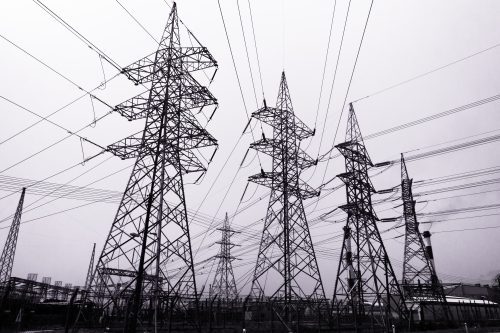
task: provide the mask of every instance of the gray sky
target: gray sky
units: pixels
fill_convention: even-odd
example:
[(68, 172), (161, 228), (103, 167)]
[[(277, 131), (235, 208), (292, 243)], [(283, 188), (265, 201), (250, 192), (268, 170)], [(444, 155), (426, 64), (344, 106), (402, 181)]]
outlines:
[[(500, 87), (500, 46), (419, 79), (375, 95), (377, 91), (500, 43), (500, 1), (403, 1), (375, 0), (347, 101), (372, 95), (354, 104), (362, 132), (366, 135), (495, 95)], [(233, 213), (237, 208), (248, 177), (260, 170), (254, 152), (250, 152), (243, 169), (237, 170), (252, 138), (249, 134), (243, 136), (212, 189), (208, 192), (238, 139), (247, 121), (216, 0), (184, 0), (178, 2), (179, 17), (219, 61), (219, 70), (210, 88), (221, 105), (207, 129), (219, 140), (220, 148), (201, 185), (186, 185), (188, 208), (201, 214), (192, 224), (193, 243), (198, 263), (217, 253), (218, 232), (213, 232), (226, 211)], [(281, 71), (285, 69), (296, 115), (313, 129), (315, 121), (333, 5), (333, 1), (255, 1), (251, 2), (265, 97), (270, 105), (275, 103)], [(13, 275), (24, 277), (30, 272), (75, 284), (83, 284), (93, 241), (101, 249), (117, 208), (117, 203), (96, 203), (64, 213), (32, 221), (21, 226)], [(85, 89), (93, 89), (104, 80), (99, 56), (56, 22), (32, 0), (0, 2), (0, 34), (22, 47)], [(438, 272), (443, 281), (488, 281), (500, 267), (498, 260), (500, 228), (458, 232), (442, 231), (499, 226), (497, 216), (466, 218), (472, 216), (500, 213), (496, 209), (465, 214), (437, 216), (437, 220), (454, 219), (432, 224), (431, 228)], [(123, 67), (156, 50), (156, 42), (114, 1), (67, 1), (45, 0), (45, 4)], [(409, 155), (443, 147), (434, 145), (481, 134), (473, 139), (498, 134), (500, 121), (498, 101), (366, 141), (373, 162), (396, 159), (402, 151)], [(47, 115), (82, 95), (82, 91), (44, 67), (1, 38), (0, 95), (42, 115)], [(348, 1), (338, 0), (315, 138), (302, 144), (313, 157), (326, 152), (331, 146), (370, 3), (365, 0), (352, 2), (322, 145), (319, 144)], [(15, 163), (64, 137), (68, 134), (48, 123), (42, 123), (0, 145), (0, 175), (40, 180), (83, 160), (80, 139), (73, 137), (12, 168)], [(341, 188), (315, 204), (313, 198), (305, 204), (315, 244), (327, 296), (332, 294), (340, 247), (341, 213), (336, 213), (323, 221), (317, 221), (320, 215), (345, 202), (345, 192)], [(249, 113), (261, 105), (261, 92), (247, 0), (239, 0), (258, 100), (256, 105), (235, 1), (220, 0)], [(408, 163), (409, 174), (417, 181), (500, 165), (497, 142)], [(258, 241), (267, 204), (266, 189), (250, 184), (240, 208), (258, 201), (233, 220), (233, 227), (245, 231), (235, 240), (243, 246), (235, 251), (243, 260), (236, 262), (235, 274), (241, 288), (255, 260)], [(133, 160), (122, 161), (107, 154), (49, 180), (56, 183), (64, 183), (89, 170), (70, 185), (84, 186), (119, 170), (124, 170), (89, 186), (123, 192)], [(442, 199), (446, 197), (498, 189), (491, 185), (438, 194), (420, 199), (416, 209), (421, 213), (499, 203), (500, 195), (496, 192)], [(160, 38), (170, 10), (163, 0), (136, 1), (119, 0), (156, 39)], [(115, 113), (80, 134), (104, 146), (142, 129), (141, 121), (130, 123)], [(0, 142), (37, 121), (36, 117), (0, 99)], [(75, 131), (94, 119), (91, 98), (86, 96), (49, 119)], [(111, 105), (115, 105), (142, 91), (121, 75), (94, 94)], [(382, 234), (397, 273), (401, 275), (402, 247), (401, 228)], [(60, 199), (23, 214), (26, 221), (86, 203), (82, 201)], [(372, 178), (377, 189), (389, 188), (400, 183), (399, 164)], [(0, 200), (0, 220), (10, 216), (15, 210), (21, 189), (16, 194)], [(401, 215), (400, 200), (375, 206), (380, 218)], [(315, 187), (321, 185), (326, 163), (305, 172), (302, 177)], [(497, 178), (491, 175), (418, 188), (414, 192)], [(337, 157), (329, 162), (325, 180), (343, 171), (343, 160)], [(213, 260), (200, 265), (199, 286), (205, 284)], [(110, 109), (94, 100), (94, 110), (98, 118)], [(105, 78), (110, 78), (118, 72), (104, 61)], [(341, 119), (337, 143), (343, 141), (346, 117)], [(97, 152), (90, 144), (83, 144), (85, 157)], [(28, 190), (25, 207), (39, 199)], [(4, 242), (8, 229), (1, 229), (0, 244)], [(380, 223), (381, 231), (395, 224)], [(7, 228), (12, 220), (6, 219), (0, 225)], [(0, 187), (0, 197), (11, 194)], [(269, 166), (269, 158), (262, 156), (264, 166)], [(337, 179), (327, 187), (340, 185)], [(253, 132), (260, 137), (258, 125)], [(390, 196), (376, 195), (374, 200)], [(431, 224), (422, 224), (425, 231)]]

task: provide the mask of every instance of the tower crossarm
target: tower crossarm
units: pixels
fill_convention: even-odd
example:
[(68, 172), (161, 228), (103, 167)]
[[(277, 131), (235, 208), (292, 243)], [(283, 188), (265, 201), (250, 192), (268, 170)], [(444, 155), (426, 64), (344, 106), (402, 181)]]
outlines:
[[(250, 144), (250, 148), (254, 149), (272, 157), (273, 158), (276, 147), (280, 147), (282, 145), (282, 141), (278, 139), (262, 139)], [(306, 169), (318, 163), (317, 161), (311, 158), (306, 152), (299, 148), (297, 148), (297, 154), (289, 154), (288, 160), (292, 161), (296, 159), (296, 164), (299, 169)]]
[[(143, 92), (115, 106), (113, 111), (117, 112), (130, 121), (147, 118), (152, 113), (160, 114), (164, 104), (169, 103), (165, 99), (162, 89)], [(168, 96), (171, 101), (180, 100), (180, 108), (184, 111), (199, 108), (200, 112), (205, 107), (213, 105), (217, 105), (217, 100), (206, 87), (201, 85), (190, 75), (179, 76), (182, 82), (180, 92), (175, 91)], [(166, 104), (170, 107), (179, 107), (179, 105)]]
[(252, 117), (261, 121), (271, 126), (276, 130), (280, 131), (282, 128), (284, 120), (288, 122), (288, 128), (293, 131), (294, 134), (298, 140), (302, 140), (314, 135), (314, 131), (312, 130), (306, 125), (294, 114), (293, 110), (285, 110), (279, 109), (272, 107), (265, 106), (252, 113)]
[(202, 85), (195, 80), (189, 73), (186, 73), (180, 77), (181, 81), (182, 88), (177, 94), (174, 92), (173, 98), (178, 97), (182, 103), (181, 107), (188, 109), (198, 108), (202, 108), (206, 106), (213, 105), (217, 104), (217, 99), (213, 95), (208, 89), (207, 87)]
[(200, 172), (204, 172), (207, 170), (203, 162), (190, 150), (179, 151), (180, 159), (180, 167), (182, 172), (186, 174), (189, 173)]
[(186, 66), (186, 70), (190, 72), (207, 69), (213, 67), (218, 67), (218, 63), (211, 54), (206, 47), (201, 46), (199, 47), (181, 47), (182, 57), (182, 63)]
[(117, 112), (128, 120), (130, 121), (139, 119), (146, 118), (149, 113), (150, 109), (158, 108), (161, 104), (161, 100), (155, 105), (151, 105), (151, 102), (149, 98), (149, 91), (146, 91), (123, 102), (119, 104), (114, 107), (114, 111)]
[(216, 146), (218, 145), (217, 141), (206, 129), (201, 126), (196, 118), (189, 112), (181, 113), (181, 120), (182, 124), (180, 128), (179, 139), (179, 149), (185, 150), (202, 148), (212, 146)]
[[(260, 185), (265, 186), (279, 192), (283, 192), (284, 188), (283, 179), (283, 174), (280, 172), (263, 172), (251, 176), (247, 179), (250, 181)], [(311, 198), (319, 195), (319, 192), (306, 183), (299, 180), (297, 185), (289, 184), (287, 185), (288, 193), (296, 197), (301, 197), (299, 198), (306, 199)]]
[[(184, 113), (180, 115), (184, 124), (180, 128), (180, 133), (175, 133), (177, 140), (171, 140), (168, 138), (165, 140), (160, 140), (164, 144), (167, 151), (171, 151), (175, 150), (174, 148), (169, 146), (175, 145), (180, 150), (188, 150), (201, 148), (218, 145), (217, 140), (197, 122), (196, 118), (188, 113)], [(153, 154), (154, 152), (153, 148), (155, 142), (150, 142), (151, 138), (147, 140), (142, 137), (142, 132), (139, 132), (112, 144), (107, 147), (107, 150), (122, 159), (135, 158), (145, 153)]]
[(131, 158), (135, 158), (141, 155), (144, 149), (147, 149), (143, 141), (142, 135), (142, 131), (139, 133), (137, 133), (128, 137), (118, 141), (112, 144), (107, 147), (107, 151), (122, 159), (122, 160)]
[[(155, 75), (161, 72), (162, 66), (167, 60), (174, 61), (180, 61), (184, 67), (183, 69), (188, 72), (192, 72), (219, 66), (206, 47), (169, 47), (167, 46), (156, 51), (122, 69), (122, 73), (137, 84), (141, 84), (153, 81), (155, 79)], [(161, 55), (170, 55), (170, 58), (162, 59)]]
[(237, 233), (241, 233), (240, 232), (233, 229), (229, 227), (222, 227), (215, 229), (218, 230), (228, 234), (228, 235), (232, 235)]
[[(105, 268), (99, 270), (100, 273), (109, 275), (125, 277), (136, 277), (137, 273), (136, 271), (123, 269), (113, 268)], [(145, 280), (155, 281), (158, 278), (154, 275), (144, 274)]]
[(377, 216), (373, 210), (368, 210), (364, 209), (358, 205), (350, 203), (348, 203), (340, 206), (338, 207), (348, 214), (356, 216), (359, 218), (362, 218), (372, 220), (378, 220)]
[(358, 186), (360, 188), (365, 188), (369, 189), (370, 192), (376, 192), (374, 187), (370, 179), (366, 173), (359, 172), (359, 171), (354, 169), (348, 172), (345, 172), (337, 175), (337, 177), (347, 185), (348, 184), (354, 184)]
[(373, 164), (364, 145), (361, 143), (353, 141), (346, 141), (335, 146), (343, 156), (347, 159), (352, 160), (358, 163), (364, 164), (370, 166), (374, 165)]

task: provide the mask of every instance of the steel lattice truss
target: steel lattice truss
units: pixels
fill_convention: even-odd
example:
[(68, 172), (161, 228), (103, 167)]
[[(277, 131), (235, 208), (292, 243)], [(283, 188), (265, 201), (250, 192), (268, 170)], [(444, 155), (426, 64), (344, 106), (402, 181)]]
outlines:
[(6, 284), (10, 279), (12, 271), (16, 248), (18, 236), (22, 213), (23, 206), (25, 194), (25, 188), (23, 188), (19, 202), (15, 213), (14, 218), (9, 231), (0, 259), (0, 285)]
[(85, 283), (84, 290), (88, 290), (89, 286), (90, 287), (92, 280), (93, 271), (94, 267), (95, 253), (96, 244), (94, 242), (93, 246), (93, 250), (92, 251), (88, 269), (87, 272)]
[[(299, 148), (300, 141), (313, 135), (312, 131), (294, 115), (286, 78), (283, 72), (281, 79), (276, 108), (268, 107), (265, 103), (264, 107), (253, 113), (252, 117), (273, 127), (273, 139), (268, 139), (264, 137), (259, 141), (252, 143), (250, 147), (272, 157), (272, 171), (260, 173), (249, 177), (249, 181), (271, 188), (270, 198), (251, 288), (252, 299), (263, 300), (266, 296), (271, 303), (277, 306), (282, 315), (288, 316), (292, 314), (294, 305), (300, 302), (312, 302), (320, 304), (326, 299), (303, 205), (303, 200), (320, 194), (299, 179), (302, 170), (314, 165), (315, 161)], [(284, 319), (289, 321), (290, 317)]]
[(335, 285), (334, 294), (334, 306), (339, 317), (347, 318), (352, 323), (359, 326), (363, 321), (374, 322), (378, 325), (388, 328), (393, 315), (398, 315), (400, 319), (406, 319), (407, 313), (403, 297), (376, 223), (378, 219), (372, 206), (371, 194), (375, 191), (368, 175), (368, 168), (373, 165), (365, 147), (353, 107), (351, 103), (349, 112), (346, 137), (346, 142), (337, 145), (336, 147), (345, 158), (345, 164), (346, 172), (337, 176), (345, 183), (346, 188), (347, 204), (339, 207), (347, 213), (347, 220), (344, 230), (344, 237)]
[[(206, 163), (202, 163), (200, 149), (208, 147), (216, 148), (217, 140), (207, 132), (197, 120), (194, 114), (216, 109), (217, 101), (211, 93), (192, 76), (193, 72), (213, 67), (216, 71), (217, 63), (204, 46), (181, 47), (179, 25), (175, 3), (157, 51), (123, 69), (123, 73), (138, 84), (149, 84), (151, 89), (117, 106), (115, 110), (129, 120), (146, 119), (143, 132), (129, 137), (108, 147), (108, 151), (122, 158), (136, 158), (135, 164), (103, 250), (99, 258), (91, 286), (91, 292), (105, 314), (123, 318), (126, 313), (131, 331), (134, 319), (146, 307), (161, 308), (162, 304), (178, 311), (185, 310), (193, 304), (197, 305), (197, 292), (186, 206), (184, 187), (184, 179), (188, 174), (206, 171)], [(198, 40), (191, 34), (190, 39)]]
[[(403, 154), (401, 154), (401, 186), (402, 192), (403, 210), (405, 222), (405, 236), (404, 255), (402, 287), (405, 298), (409, 301), (417, 302), (421, 301), (430, 305), (428, 308), (432, 312), (435, 319), (451, 319), (451, 313), (447, 305), (443, 287), (438, 279), (435, 269), (432, 263), (432, 259), (425, 250), (424, 242), (420, 232), (415, 209), (415, 201), (413, 198), (412, 187), (413, 179), (409, 178)], [(437, 307), (432, 305), (438, 303)]]
[(217, 229), (222, 232), (222, 237), (220, 242), (216, 242), (220, 245), (220, 252), (214, 257), (219, 259), (217, 270), (209, 293), (211, 298), (216, 297), (226, 303), (233, 301), (238, 297), (238, 291), (237, 289), (233, 271), (232, 262), (237, 259), (231, 255), (231, 249), (237, 245), (231, 242), (231, 236), (237, 232), (230, 228), (227, 212), (222, 227)]

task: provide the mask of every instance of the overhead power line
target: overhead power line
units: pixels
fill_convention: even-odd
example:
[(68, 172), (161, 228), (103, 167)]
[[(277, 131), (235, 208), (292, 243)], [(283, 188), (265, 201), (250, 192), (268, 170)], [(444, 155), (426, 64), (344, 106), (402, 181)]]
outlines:
[(460, 229), (448, 230), (434, 231), (433, 234), (446, 233), (457, 232), (470, 231), (474, 231), (490, 229), (496, 229), (500, 228), (500, 226), (490, 226), (488, 227), (480, 227), (472, 228)]
[[(330, 47), (332, 33), (334, 24), (334, 20), (335, 16), (337, 0), (335, 0), (334, 3), (333, 7), (332, 18), (330, 24), (329, 34), (328, 39), (326, 51), (324, 64), (323, 67), (322, 76), (319, 95), (314, 124), (314, 129), (316, 129), (317, 124), (317, 120), (319, 112), (321, 101), (323, 89), (327, 63), (328, 62), (328, 58)], [(347, 21), (347, 16), (346, 19)], [(335, 73), (334, 76), (335, 78)], [(328, 113), (328, 108), (327, 111)]]
[(66, 132), (71, 135), (73, 135), (79, 138), (84, 141), (89, 143), (99, 148), (104, 149), (106, 149), (104, 147), (94, 142), (93, 141), (81, 136), (74, 132), (64, 127), (59, 124), (54, 122), (46, 117), (44, 117), (33, 111), (7, 98), (3, 96), (0, 96), (0, 98), (21, 109), (39, 118), (43, 121), (45, 121)]
[(77, 30), (68, 23), (57, 14), (45, 5), (42, 1), (38, 0), (33, 0), (34, 2), (54, 19), (64, 27), (92, 50), (98, 54), (106, 61), (117, 70), (121, 72), (122, 68), (117, 63), (98, 47), (90, 41), (85, 37)]
[(500, 46), (500, 43), (499, 43), (479, 51), (471, 54), (467, 56), (456, 60), (423, 73), (389, 86), (385, 88), (378, 90), (363, 97), (357, 99), (352, 102), (354, 103), (369, 98), (403, 85), (409, 83), (418, 79), (429, 75), (456, 64), (464, 61), (481, 54), (494, 49)]
[[(57, 145), (75, 135), (76, 135), (85, 129), (92, 126), (112, 113), (114, 111), (111, 111), (96, 119), (90, 123), (82, 127), (74, 132), (72, 132), (66, 136), (41, 149), (34, 153), (33, 153), (19, 161), (12, 164), (5, 168), (0, 170), (0, 174), (13, 168), (16, 166), (21, 164)], [(93, 142), (91, 143), (102, 148), (105, 153), (106, 149), (97, 144)]]
[[(232, 61), (239, 88), (240, 93), (244, 108), (245, 112), (248, 122), (252, 121), (251, 120), (246, 103), (242, 87), (235, 60), (231, 44), (224, 17), (220, 2), (220, 0), (218, 0), (218, 4), (219, 10), (225, 33)], [(252, 129), (250, 126), (250, 130), (252, 137), (252, 138), (255, 142), (255, 137)], [(257, 157), (259, 161), (259, 164), (262, 168), (262, 166), (259, 154), (257, 152)]]
[(259, 74), (260, 80), (261, 90), (262, 94), (262, 98), (265, 99), (265, 94), (263, 86), (263, 82), (261, 70), (260, 62), (257, 44), (256, 40), (256, 36), (254, 26), (252, 10), (250, 2), (250, 0), (247, 0), (248, 4), (251, 22), (252, 32), (254, 43), (255, 50), (257, 61)]
[(500, 100), (500, 94), (498, 94), (493, 96), (478, 100), (471, 103), (460, 106), (440, 113), (425, 117), (400, 125), (381, 131), (373, 133), (365, 137), (366, 140), (405, 129), (411, 127), (434, 120), (451, 115), (464, 111), (493, 102)]
[[(355, 72), (359, 57), (362, 46), (367, 29), (369, 21), (372, 11), (374, 1), (372, 0), (369, 9), (364, 26), (360, 42), (357, 51), (353, 67), (350, 76), (343, 103), (342, 108), (341, 106), (339, 118), (333, 138), (332, 143), (332, 148), (330, 149), (329, 156), (334, 148), (339, 128), (345, 106), (349, 93), (352, 82)], [(326, 166), (322, 178), (321, 183), (323, 183), (325, 179), (328, 168), (330, 162), (330, 158), (328, 158)], [(319, 156), (319, 149), (318, 154)], [(325, 121), (326, 124), (326, 118)]]
[[(52, 67), (45, 62), (40, 59), (17, 44), (0, 34), (0, 37), (16, 48), (24, 53), (36, 61), (43, 66), (56, 74), (68, 82), (76, 87), (80, 90), (85, 91), (86, 93), (91, 95), (91, 92), (86, 89), (82, 88), (80, 85)], [(112, 108), (110, 105), (103, 101), (99, 98), (93, 95), (92, 95), (94, 98), (103, 104), (111, 108)]]
[(241, 12), (239, 4), (239, 0), (236, 1), (237, 6), (240, 24), (243, 38), (246, 56), (250, 74), (251, 82), (252, 84), (256, 108), (258, 108), (257, 94), (255, 86), (252, 68), (249, 55), (246, 38)]
[[(331, 102), (333, 94), (334, 84), (335, 86), (337, 72), (340, 58), (343, 46), (344, 38), (348, 20), (349, 14), (350, 12), (351, 0), (348, 3), (346, 15), (344, 22), (340, 43), (339, 49), (337, 54), (335, 67), (333, 77), (332, 83), (330, 89), (328, 101), (324, 118), (323, 117), (323, 122), (317, 156), (319, 155), (323, 141), (326, 125), (327, 120), (330, 109)], [(317, 170), (315, 166), (314, 172)]]
[(119, 0), (115, 0), (122, 9), (141, 27), (141, 29), (144, 31), (157, 43), (159, 43), (159, 41), (143, 26), (135, 17)]
[[(399, 125), (377, 132), (364, 136), (363, 140), (369, 140), (378, 137), (396, 132), (405, 129), (415, 126), (442, 118), (448, 116), (452, 115), (484, 105), (500, 100), (500, 93), (489, 97), (466, 104), (461, 106), (415, 120)], [(328, 151), (319, 157), (319, 161), (326, 161), (325, 157), (330, 155), (335, 148), (333, 147)], [(339, 155), (335, 155), (335, 156), (327, 158), (334, 158)]]

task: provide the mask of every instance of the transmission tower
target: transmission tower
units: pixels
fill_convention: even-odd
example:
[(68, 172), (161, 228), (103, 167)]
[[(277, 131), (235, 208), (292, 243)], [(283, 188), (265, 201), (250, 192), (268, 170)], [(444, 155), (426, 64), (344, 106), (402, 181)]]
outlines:
[(96, 245), (94, 242), (93, 246), (93, 250), (92, 251), (88, 269), (85, 282), (84, 290), (87, 291), (91, 284), (92, 280), (93, 271), (94, 265), (95, 251)]
[(346, 141), (335, 146), (345, 158), (345, 166), (346, 172), (337, 176), (345, 183), (346, 189), (347, 203), (339, 207), (347, 213), (347, 221), (344, 227), (344, 237), (334, 290), (334, 310), (340, 323), (344, 319), (357, 327), (361, 327), (364, 323), (389, 328), (396, 314), (397, 319), (407, 319), (406, 305), (376, 223), (378, 219), (372, 206), (372, 194), (375, 190), (368, 176), (368, 169), (373, 165), (366, 149), (352, 104), (350, 104), (346, 137)]
[(264, 107), (253, 113), (252, 117), (271, 126), (273, 130), (273, 138), (267, 138), (263, 135), (262, 139), (251, 144), (250, 147), (272, 157), (272, 171), (260, 173), (249, 177), (249, 181), (271, 188), (271, 192), (251, 288), (251, 298), (262, 301), (267, 298), (276, 312), (289, 324), (301, 305), (310, 304), (326, 304), (324, 290), (304, 209), (303, 200), (320, 194), (301, 180), (300, 175), (303, 170), (317, 163), (299, 148), (300, 141), (313, 135), (313, 131), (295, 116), (284, 72), (282, 72), (276, 107), (268, 107), (264, 100)]
[(232, 262), (237, 259), (231, 255), (231, 249), (237, 245), (231, 242), (231, 236), (237, 232), (230, 228), (228, 217), (226, 213), (222, 228), (218, 228), (222, 233), (222, 237), (220, 242), (216, 242), (221, 245), (219, 252), (215, 258), (219, 259), (217, 270), (214, 279), (213, 283), (210, 289), (210, 298), (217, 297), (227, 304), (234, 300), (238, 297), (238, 293), (233, 271)]
[(183, 317), (192, 318), (186, 311), (197, 313), (198, 299), (185, 199), (184, 182), (188, 174), (207, 171), (200, 155), (202, 148), (215, 147), (218, 143), (195, 118), (195, 113), (206, 112), (208, 108), (216, 107), (217, 101), (206, 87), (196, 81), (193, 72), (217, 67), (217, 63), (205, 47), (187, 30), (195, 46), (182, 47), (176, 6), (174, 2), (163, 36), (157, 51), (125, 68), (121, 71), (138, 85), (149, 84), (150, 88), (143, 93), (115, 107), (116, 111), (129, 120), (146, 119), (143, 132), (108, 146), (108, 150), (123, 159), (136, 158), (135, 164), (104, 247), (97, 263), (91, 287), (91, 291), (104, 314), (125, 320), (125, 330), (135, 333), (138, 317), (145, 318), (148, 309), (154, 308), (154, 313), (160, 315), (165, 314), (170, 318), (181, 312)]
[(21, 195), (14, 217), (13, 221), (10, 228), (0, 259), (0, 286), (5, 286), (9, 281), (11, 276), (15, 255), (16, 247), (21, 219), (24, 200), (26, 188), (23, 188)]
[(407, 302), (413, 302), (421, 308), (420, 316), (423, 321), (426, 312), (431, 312), (432, 319), (436, 320), (440, 319), (451, 320), (451, 313), (447, 305), (446, 299), (443, 287), (438, 279), (435, 269), (429, 232), (424, 232), (424, 234), (429, 240), (429, 244), (427, 248), (420, 232), (415, 209), (415, 201), (413, 198), (412, 187), (413, 179), (409, 178), (403, 154), (401, 154), (401, 186), (402, 192), (403, 210), (405, 222), (405, 237), (402, 287)]

